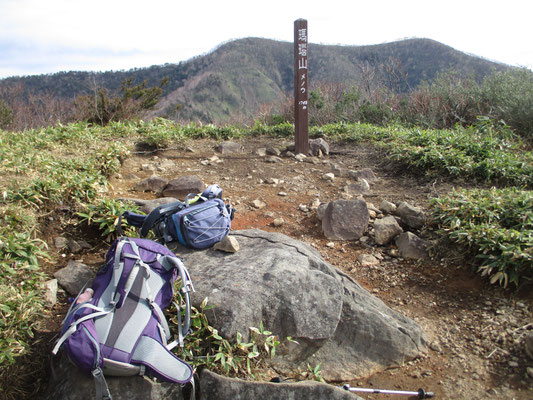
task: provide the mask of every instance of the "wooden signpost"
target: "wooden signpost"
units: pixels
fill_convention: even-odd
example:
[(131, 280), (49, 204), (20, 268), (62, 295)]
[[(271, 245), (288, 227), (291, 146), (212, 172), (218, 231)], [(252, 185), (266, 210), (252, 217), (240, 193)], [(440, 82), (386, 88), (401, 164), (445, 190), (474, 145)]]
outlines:
[(308, 82), (309, 78), (308, 71), (308, 37), (307, 20), (303, 19), (299, 19), (294, 22), (294, 107), (295, 129), (295, 152), (307, 155), (309, 150), (308, 135)]

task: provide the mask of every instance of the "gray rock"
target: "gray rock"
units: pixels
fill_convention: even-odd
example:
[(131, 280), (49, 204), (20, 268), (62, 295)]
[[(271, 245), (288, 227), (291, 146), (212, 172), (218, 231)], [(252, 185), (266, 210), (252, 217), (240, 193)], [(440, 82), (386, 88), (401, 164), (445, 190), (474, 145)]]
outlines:
[(334, 173), (335, 176), (340, 177), (344, 177), (348, 176), (348, 171), (345, 167), (337, 165), (332, 165), (332, 167), (331, 172)]
[[(165, 383), (158, 383), (146, 377), (139, 376), (123, 377), (111, 377), (107, 376), (106, 381), (108, 385), (110, 393), (114, 400), (184, 400), (185, 398), (182, 392), (182, 388), (179, 384)], [(66, 359), (66, 357), (62, 357), (56, 371), (56, 380), (51, 380), (46, 394), (44, 400), (83, 400), (95, 398), (95, 387), (94, 378), (83, 373)]]
[(369, 375), (417, 356), (426, 348), (420, 328), (412, 321), (387, 307), (384, 303), (370, 294), (352, 279), (323, 260), (318, 252), (310, 246), (281, 234), (256, 230), (244, 230), (231, 233), (239, 239), (241, 250), (234, 254), (218, 252), (212, 249), (197, 251), (181, 251), (180, 255), (193, 277), (196, 291), (192, 301), (198, 306), (207, 296), (215, 308), (206, 312), (210, 321), (225, 338), (234, 338), (238, 331), (247, 338), (250, 326), (256, 326), (261, 322), (281, 339), (292, 335), (300, 344), (287, 343), (287, 347), (279, 348), (275, 362), (281, 368), (307, 367), (307, 363), (314, 365), (321, 363), (323, 378), (330, 380), (346, 380)]
[(310, 152), (313, 156), (317, 156), (321, 153), (324, 155), (329, 155), (329, 144), (322, 138), (317, 138), (319, 139), (310, 140), (309, 143), (309, 148)]
[(221, 143), (216, 147), (216, 151), (222, 154), (229, 154), (233, 153), (242, 152), (243, 151), (243, 147), (241, 144), (229, 141), (225, 141)]
[(266, 203), (259, 199), (257, 199), (252, 202), (252, 206), (256, 209), (264, 209), (262, 208), (266, 207)]
[(424, 225), (425, 221), (425, 213), (419, 208), (413, 206), (405, 202), (401, 202), (396, 209), (396, 213), (406, 225), (412, 228), (416, 229), (420, 228)]
[(395, 237), (403, 232), (403, 230), (397, 222), (393, 216), (388, 216), (384, 218), (379, 219), (374, 222), (374, 234), (375, 242), (379, 245), (384, 245), (388, 243)]
[(150, 176), (150, 177), (143, 180), (135, 185), (135, 191), (141, 192), (148, 191), (158, 193), (162, 192), (169, 183), (168, 179), (154, 175)]
[(240, 246), (237, 239), (233, 236), (226, 236), (219, 242), (214, 245), (214, 250), (218, 250), (223, 251), (229, 253), (235, 253), (240, 250)]
[(386, 200), (384, 200), (380, 203), (379, 208), (379, 210), (387, 214), (391, 214), (395, 212), (397, 208), (395, 204)]
[(254, 150), (252, 154), (258, 156), (262, 157), (266, 156), (267, 152), (266, 153), (267, 149), (265, 148), (258, 148)]
[(533, 332), (531, 332), (526, 336), (525, 341), (525, 351), (528, 356), (532, 359), (533, 359)]
[(329, 204), (330, 203), (322, 203), (318, 205), (317, 210), (317, 218), (321, 221), (322, 221), (326, 210)]
[(357, 257), (357, 261), (363, 266), (370, 266), (377, 265), (379, 264), (379, 260), (377, 258), (370, 254), (361, 254)]
[(68, 239), (67, 239), (63, 237), (59, 236), (54, 238), (54, 246), (55, 248), (60, 250), (64, 249), (68, 247)]
[(71, 253), (80, 253), (83, 249), (81, 245), (76, 241), (72, 239), (71, 239), (69, 240), (68, 241), (68, 247)]
[(50, 308), (51, 308), (55, 305), (57, 301), (58, 283), (57, 279), (52, 279), (45, 282), (45, 292), (44, 297), (45, 305)]
[(274, 156), (267, 156), (264, 161), (268, 163), (278, 163), (282, 162), (282, 159), (280, 157)]
[(357, 170), (353, 170), (348, 173), (350, 177), (357, 179), (364, 179), (368, 181), (368, 182), (372, 182), (376, 180), (377, 178), (373, 171), (369, 168), (363, 168), (365, 169)]
[(190, 193), (201, 193), (204, 189), (204, 185), (202, 181), (196, 176), (193, 175), (189, 176), (184, 176), (171, 180), (163, 191), (162, 193), (164, 197), (173, 197), (183, 199)]
[(326, 173), (322, 176), (323, 178), (323, 179), (328, 181), (333, 182), (335, 178), (335, 177), (334, 173)]
[(275, 220), (274, 218), (273, 225), (276, 227), (281, 227), (285, 222), (283, 218), (276, 218)]
[(344, 192), (356, 195), (366, 194), (370, 192), (370, 187), (366, 179), (362, 178), (355, 182), (356, 183), (349, 184), (344, 187)]
[(322, 228), (326, 237), (332, 240), (357, 240), (363, 235), (368, 226), (369, 220), (369, 215), (366, 202), (359, 199), (353, 200), (336, 200), (329, 203), (322, 219)]
[(67, 266), (57, 271), (54, 276), (58, 281), (59, 285), (65, 289), (69, 295), (76, 296), (84, 286), (94, 278), (94, 273), (84, 264), (78, 261), (70, 260), (67, 265)]
[(266, 154), (268, 155), (277, 156), (279, 157), (281, 154), (281, 150), (275, 147), (268, 147), (266, 150)]
[(395, 241), (397, 247), (398, 247), (401, 257), (405, 258), (414, 259), (424, 259), (429, 257), (427, 251), (426, 246), (426, 242), (420, 238), (416, 235), (410, 232), (404, 232), (397, 237)]
[(162, 197), (157, 199), (149, 200), (141, 199), (125, 198), (119, 199), (122, 201), (126, 201), (131, 202), (141, 207), (141, 211), (148, 214), (155, 208), (165, 204), (169, 204), (180, 200), (176, 198), (172, 197)]
[(299, 153), (294, 156), (294, 157), (297, 161), (301, 162), (305, 160), (307, 157), (307, 156), (301, 153)]
[(307, 381), (287, 383), (256, 382), (220, 376), (206, 369), (201, 372), (200, 378), (201, 400), (240, 399), (249, 399), (272, 400), (286, 399), (297, 400), (321, 399), (336, 400), (362, 400), (360, 397), (340, 388), (328, 384), (311, 381)]

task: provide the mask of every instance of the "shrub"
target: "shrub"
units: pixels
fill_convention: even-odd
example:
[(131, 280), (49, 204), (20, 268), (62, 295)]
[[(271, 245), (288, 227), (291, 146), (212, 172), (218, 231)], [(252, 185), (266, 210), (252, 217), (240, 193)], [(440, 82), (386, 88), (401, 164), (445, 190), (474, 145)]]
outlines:
[(473, 251), (480, 262), (478, 270), (483, 276), (488, 276), (491, 282), (506, 286), (510, 283), (518, 285), (521, 280), (532, 279), (533, 273), (533, 192), (520, 190), (515, 188), (482, 190), (478, 189), (455, 191), (449, 195), (431, 201), (434, 221), (442, 233), (455, 242), (465, 246)]
[(482, 90), (486, 103), (491, 104), (491, 110), (490, 115), (494, 118), (503, 120), (528, 140), (533, 142), (533, 72), (525, 68), (521, 69), (513, 69), (503, 72), (497, 72), (485, 78), (482, 84)]
[(125, 79), (120, 89), (121, 96), (111, 95), (106, 89), (102, 88), (96, 89), (93, 96), (79, 96), (74, 103), (76, 120), (85, 121), (92, 124), (105, 125), (112, 121), (119, 121), (129, 119), (140, 118), (144, 111), (152, 109), (158, 102), (158, 98), (162, 93), (162, 89), (168, 81), (168, 78), (163, 79), (158, 87), (146, 88), (146, 80), (140, 84), (133, 86), (133, 78)]

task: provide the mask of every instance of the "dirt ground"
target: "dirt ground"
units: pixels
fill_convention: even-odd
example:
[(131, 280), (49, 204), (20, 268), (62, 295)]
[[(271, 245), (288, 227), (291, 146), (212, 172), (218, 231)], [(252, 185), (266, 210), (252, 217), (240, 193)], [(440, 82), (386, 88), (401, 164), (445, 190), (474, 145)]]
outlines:
[[(121, 173), (112, 179), (111, 197), (155, 198), (154, 193), (139, 193), (132, 190), (136, 183), (154, 173), (168, 179), (186, 175), (196, 175), (206, 184), (219, 183), (237, 211), (232, 226), (233, 230), (255, 228), (280, 232), (305, 242), (316, 248), (328, 262), (352, 276), (364, 287), (392, 308), (417, 321), (425, 332), (429, 346), (426, 354), (399, 367), (349, 382), (352, 386), (384, 389), (433, 391), (438, 399), (533, 399), (533, 379), (526, 371), (533, 363), (525, 353), (523, 339), (533, 328), (533, 292), (530, 286), (512, 290), (493, 287), (473, 272), (473, 261), (462, 252), (439, 241), (428, 227), (416, 233), (433, 243), (432, 258), (424, 262), (404, 260), (394, 255), (394, 246), (377, 246), (370, 240), (365, 243), (358, 241), (332, 242), (324, 237), (314, 207), (319, 203), (346, 197), (343, 187), (354, 180), (337, 176), (332, 182), (323, 177), (336, 165), (352, 170), (371, 168), (378, 178), (371, 186), (371, 194), (364, 197), (366, 201), (378, 206), (383, 199), (395, 202), (406, 201), (427, 210), (428, 198), (448, 193), (453, 187), (465, 186), (469, 183), (430, 178), (413, 171), (407, 171), (389, 162), (379, 150), (369, 145), (360, 146), (330, 143), (330, 156), (299, 162), (293, 158), (281, 156), (281, 162), (267, 163), (265, 157), (254, 155), (254, 149), (271, 147), (283, 149), (291, 142), (262, 138), (242, 141), (243, 151), (226, 155), (214, 151), (217, 142), (209, 140), (190, 141), (187, 148), (148, 153), (134, 153), (125, 161)], [(81, 259), (89, 265), (98, 265), (103, 259), (104, 247), (98, 246), (91, 252), (59, 258), (58, 267), (66, 265), (65, 258)], [(378, 266), (362, 266), (357, 261), (357, 256), (363, 253), (372, 254), (381, 261)], [(365, 399), (390, 399), (406, 397), (378, 394), (358, 394)], [(263, 208), (256, 208), (251, 204), (257, 198), (267, 205)], [(274, 226), (273, 221), (278, 218), (285, 220), (281, 226)]]

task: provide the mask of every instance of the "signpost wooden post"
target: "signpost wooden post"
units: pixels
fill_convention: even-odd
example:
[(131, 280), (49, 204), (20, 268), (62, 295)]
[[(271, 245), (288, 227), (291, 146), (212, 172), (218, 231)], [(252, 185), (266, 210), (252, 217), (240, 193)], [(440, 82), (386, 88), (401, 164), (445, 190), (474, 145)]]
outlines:
[(295, 136), (295, 152), (307, 155), (309, 150), (308, 135), (308, 82), (309, 78), (308, 71), (308, 27), (307, 20), (303, 19), (299, 19), (294, 22), (294, 100)]

